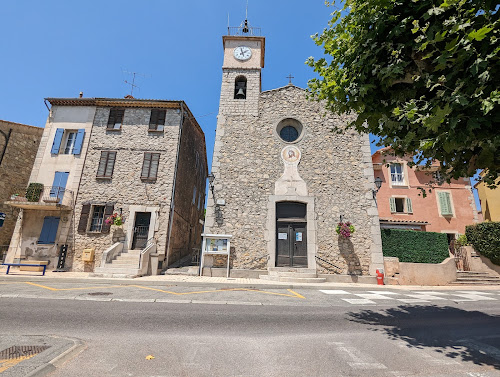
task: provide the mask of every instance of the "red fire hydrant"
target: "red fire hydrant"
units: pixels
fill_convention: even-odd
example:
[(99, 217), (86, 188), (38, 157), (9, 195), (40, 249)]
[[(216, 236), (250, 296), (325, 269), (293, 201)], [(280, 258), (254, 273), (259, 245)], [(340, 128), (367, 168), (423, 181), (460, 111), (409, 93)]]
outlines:
[(376, 271), (377, 279), (377, 284), (380, 285), (384, 285), (384, 274), (382, 269), (382, 272), (377, 269)]

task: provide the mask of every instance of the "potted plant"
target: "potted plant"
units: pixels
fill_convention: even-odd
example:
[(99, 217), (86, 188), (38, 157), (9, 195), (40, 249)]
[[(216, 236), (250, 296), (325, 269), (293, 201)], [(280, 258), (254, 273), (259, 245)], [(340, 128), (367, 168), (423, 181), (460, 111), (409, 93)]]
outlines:
[(122, 215), (117, 213), (113, 213), (113, 214), (106, 218), (105, 221), (106, 224), (114, 226), (122, 226), (124, 220)]
[(339, 222), (336, 228), (336, 232), (338, 233), (341, 238), (348, 239), (351, 237), (352, 233), (356, 232), (355, 231), (355, 227), (349, 222)]
[(44, 187), (44, 185), (40, 183), (30, 183), (27, 188), (26, 191), (26, 197), (29, 202), (39, 202), (40, 196), (43, 191)]

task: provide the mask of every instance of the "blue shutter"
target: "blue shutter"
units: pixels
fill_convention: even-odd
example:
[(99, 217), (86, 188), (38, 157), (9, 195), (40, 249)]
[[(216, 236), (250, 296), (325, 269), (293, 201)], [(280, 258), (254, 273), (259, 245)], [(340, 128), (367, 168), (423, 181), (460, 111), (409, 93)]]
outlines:
[(69, 174), (69, 172), (55, 172), (55, 174), (50, 194), (51, 197), (58, 197), (61, 201), (63, 197)]
[(42, 228), (38, 242), (40, 244), (51, 244), (55, 243), (55, 240), (58, 228), (60, 217), (56, 217), (48, 216), (44, 218), (44, 222)]
[(81, 151), (85, 133), (85, 130), (83, 129), (78, 129), (77, 135), (76, 138), (75, 145), (73, 150), (73, 154), (76, 155), (82, 154), (81, 153)]
[(51, 151), (52, 154), (58, 154), (61, 144), (64, 131), (64, 129), (60, 128), (58, 128), (55, 135)]

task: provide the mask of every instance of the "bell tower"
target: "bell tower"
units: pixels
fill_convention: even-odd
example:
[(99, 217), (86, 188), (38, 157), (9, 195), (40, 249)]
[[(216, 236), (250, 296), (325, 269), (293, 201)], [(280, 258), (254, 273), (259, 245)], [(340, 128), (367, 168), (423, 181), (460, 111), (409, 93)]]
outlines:
[(223, 71), (220, 102), (219, 115), (247, 115), (258, 116), (258, 105), (261, 88), (261, 71), (264, 66), (265, 48), (265, 38), (260, 35), (260, 28), (256, 28), (249, 26), (247, 19), (238, 27), (228, 27), (228, 35), (223, 36), (223, 41), (224, 57), (222, 70)]

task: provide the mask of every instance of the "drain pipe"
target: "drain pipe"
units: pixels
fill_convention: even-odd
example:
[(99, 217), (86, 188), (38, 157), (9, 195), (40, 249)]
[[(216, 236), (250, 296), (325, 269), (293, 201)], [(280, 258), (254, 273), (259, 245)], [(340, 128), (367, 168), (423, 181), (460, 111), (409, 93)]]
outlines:
[(171, 238), (173, 219), (175, 207), (175, 200), (176, 180), (178, 169), (180, 153), (181, 141), (184, 119), (184, 103), (182, 100), (180, 103), (181, 116), (179, 133), (178, 138), (177, 152), (176, 161), (174, 172), (173, 186), (172, 191), (170, 208), (169, 221), (167, 235), (167, 240), (165, 266), (162, 266), (162, 270), (165, 271), (169, 264), (169, 253), (171, 242)]

